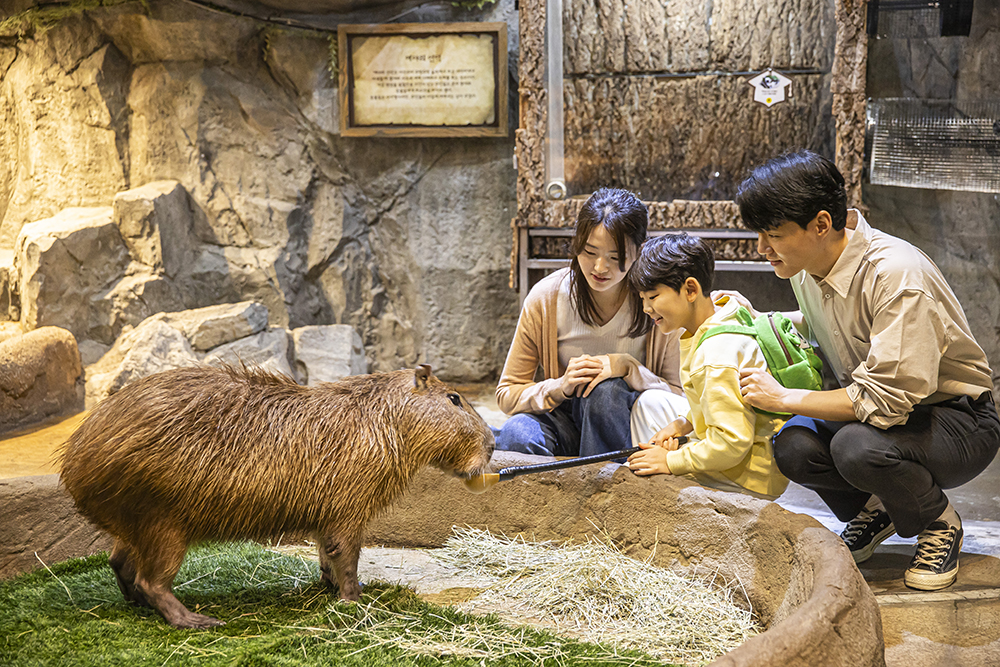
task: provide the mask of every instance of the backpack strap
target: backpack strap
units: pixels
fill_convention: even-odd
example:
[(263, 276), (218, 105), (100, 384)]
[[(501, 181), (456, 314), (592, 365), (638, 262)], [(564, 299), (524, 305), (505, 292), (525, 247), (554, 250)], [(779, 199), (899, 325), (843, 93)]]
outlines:
[(759, 334), (754, 325), (754, 319), (744, 307), (740, 306), (735, 313), (736, 318), (741, 324), (724, 324), (713, 327), (706, 331), (698, 341), (694, 348), (697, 349), (705, 340), (718, 334), (731, 333), (746, 335), (757, 338)]

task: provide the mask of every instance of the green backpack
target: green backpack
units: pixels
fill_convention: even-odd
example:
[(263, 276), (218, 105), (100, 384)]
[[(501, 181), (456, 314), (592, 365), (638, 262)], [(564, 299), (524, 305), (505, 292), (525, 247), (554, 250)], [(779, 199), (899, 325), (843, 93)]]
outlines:
[(789, 319), (779, 312), (758, 315), (757, 319), (752, 317), (747, 309), (741, 306), (736, 310), (736, 317), (740, 324), (724, 324), (709, 329), (698, 342), (695, 349), (708, 338), (723, 333), (736, 333), (754, 337), (763, 353), (770, 373), (785, 387), (813, 390), (822, 390), (822, 363), (808, 342), (803, 339)]

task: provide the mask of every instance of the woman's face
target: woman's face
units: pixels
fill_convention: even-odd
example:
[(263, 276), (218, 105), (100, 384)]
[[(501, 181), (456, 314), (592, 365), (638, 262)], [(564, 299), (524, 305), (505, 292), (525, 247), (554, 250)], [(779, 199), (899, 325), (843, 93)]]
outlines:
[(624, 269), (619, 269), (619, 261), (620, 253), (614, 238), (603, 225), (597, 225), (592, 231), (583, 250), (577, 257), (580, 267), (591, 290), (598, 292), (603, 292), (616, 288), (626, 276), (629, 269), (635, 260), (637, 252), (634, 244), (626, 240), (626, 253)]

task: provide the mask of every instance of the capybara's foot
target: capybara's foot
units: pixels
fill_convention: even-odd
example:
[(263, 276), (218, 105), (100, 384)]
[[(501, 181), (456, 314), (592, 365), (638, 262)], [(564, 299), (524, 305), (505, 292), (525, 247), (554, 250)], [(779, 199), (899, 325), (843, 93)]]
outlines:
[(212, 617), (192, 612), (185, 609), (184, 614), (177, 618), (164, 618), (174, 627), (185, 629), (206, 629), (211, 627), (224, 626), (226, 623)]
[[(191, 612), (177, 599), (169, 589), (159, 586), (150, 586), (145, 592), (146, 597), (150, 602), (152, 607), (156, 609), (170, 625), (178, 628), (201, 629), (218, 626), (225, 625), (223, 621), (204, 615)], [(142, 582), (138, 580), (137, 584), (141, 587)]]

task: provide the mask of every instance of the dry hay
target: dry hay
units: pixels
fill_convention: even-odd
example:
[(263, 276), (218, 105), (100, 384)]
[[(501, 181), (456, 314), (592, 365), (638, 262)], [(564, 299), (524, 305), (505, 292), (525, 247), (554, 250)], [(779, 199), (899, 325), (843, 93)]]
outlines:
[(557, 632), (613, 646), (640, 650), (668, 661), (689, 664), (701, 664), (712, 661), (761, 631), (750, 611), (734, 603), (734, 588), (684, 576), (623, 555), (607, 540), (590, 539), (584, 544), (542, 542), (536, 543), (496, 536), (483, 529), (457, 529), (435, 556), (456, 568), (495, 580), (475, 601), (462, 606), (467, 610), (490, 609), (506, 622), (525, 623), (530, 616)]

